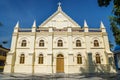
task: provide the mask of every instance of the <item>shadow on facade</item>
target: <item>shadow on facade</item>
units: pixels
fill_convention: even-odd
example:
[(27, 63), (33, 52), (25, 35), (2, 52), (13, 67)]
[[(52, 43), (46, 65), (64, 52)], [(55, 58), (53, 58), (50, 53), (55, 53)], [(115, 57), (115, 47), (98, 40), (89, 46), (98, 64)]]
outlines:
[(106, 80), (115, 80), (117, 77), (117, 73), (110, 71), (114, 69), (115, 71), (116, 69), (116, 68), (114, 64), (114, 60), (113, 57), (109, 57), (108, 60), (109, 64), (96, 64), (96, 62), (92, 60), (92, 54), (88, 54), (88, 60), (84, 60), (87, 62), (85, 66), (80, 68), (80, 70), (81, 74), (79, 75), (84, 75), (86, 77), (97, 77), (95, 76), (102, 78)]

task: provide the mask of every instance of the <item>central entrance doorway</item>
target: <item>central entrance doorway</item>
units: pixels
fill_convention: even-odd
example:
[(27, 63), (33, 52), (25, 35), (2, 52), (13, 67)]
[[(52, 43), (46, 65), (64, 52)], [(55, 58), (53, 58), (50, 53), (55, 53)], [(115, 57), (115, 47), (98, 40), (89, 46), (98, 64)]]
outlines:
[(57, 56), (56, 63), (56, 72), (59, 73), (63, 73), (64, 71), (64, 56), (62, 54), (58, 54)]

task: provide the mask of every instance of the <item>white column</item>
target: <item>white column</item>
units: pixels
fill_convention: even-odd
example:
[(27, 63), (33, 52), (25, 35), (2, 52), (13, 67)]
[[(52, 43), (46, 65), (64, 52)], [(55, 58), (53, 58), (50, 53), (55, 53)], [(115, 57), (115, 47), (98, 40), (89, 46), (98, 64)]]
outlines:
[(15, 31), (15, 33), (13, 33), (12, 39), (10, 52), (8, 52), (6, 59), (6, 63), (4, 68), (4, 72), (7, 73), (9, 73), (14, 72), (14, 68), (16, 57), (16, 53), (17, 41), (18, 35)]

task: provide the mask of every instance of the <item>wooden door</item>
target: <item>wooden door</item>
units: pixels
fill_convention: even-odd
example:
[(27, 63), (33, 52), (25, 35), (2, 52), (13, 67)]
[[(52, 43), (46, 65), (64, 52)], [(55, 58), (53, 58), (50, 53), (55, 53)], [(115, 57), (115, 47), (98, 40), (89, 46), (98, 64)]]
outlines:
[(56, 65), (56, 72), (59, 73), (63, 73), (64, 71), (64, 58), (62, 54), (60, 54), (57, 56)]

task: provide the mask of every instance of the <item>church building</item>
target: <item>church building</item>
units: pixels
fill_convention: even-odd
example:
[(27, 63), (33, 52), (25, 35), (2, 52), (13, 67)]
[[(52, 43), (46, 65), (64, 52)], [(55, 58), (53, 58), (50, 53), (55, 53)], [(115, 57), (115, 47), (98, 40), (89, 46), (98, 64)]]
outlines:
[(89, 28), (86, 21), (84, 21), (84, 26), (80, 27), (82, 26), (79, 25), (63, 11), (61, 6), (59, 3), (57, 11), (46, 20), (40, 25), (37, 28), (35, 20), (31, 28), (20, 28), (19, 23), (19, 21), (16, 25), (12, 36), (11, 48), (7, 55), (7, 58), (4, 70), (4, 73), (17, 73), (36, 74), (40, 73), (44, 74), (55, 73), (68, 73), (66, 74), (73, 73), (115, 73), (116, 71), (114, 64), (114, 61), (113, 54), (110, 50), (108, 37), (105, 26), (104, 25), (102, 21), (100, 24), (100, 28)]

